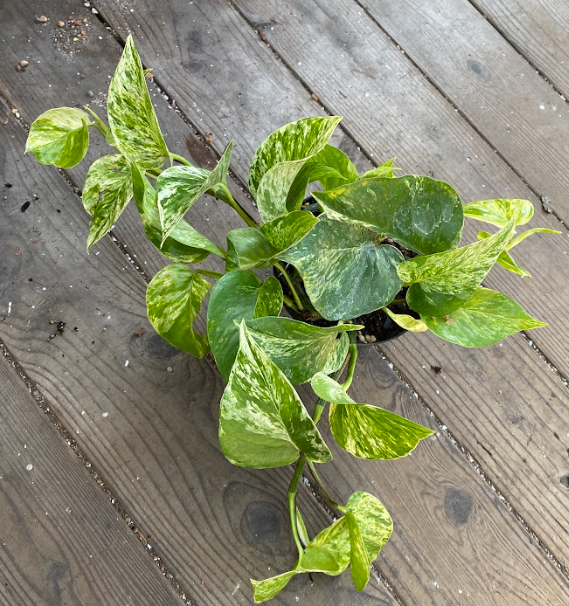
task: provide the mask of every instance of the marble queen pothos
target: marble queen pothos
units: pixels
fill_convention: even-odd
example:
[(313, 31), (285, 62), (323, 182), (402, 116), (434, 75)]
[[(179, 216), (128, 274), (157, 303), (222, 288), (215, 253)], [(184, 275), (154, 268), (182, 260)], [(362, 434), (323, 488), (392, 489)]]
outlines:
[[(380, 407), (355, 401), (348, 394), (357, 358), (356, 333), (364, 327), (357, 320), (378, 313), (409, 332), (430, 331), (442, 339), (464, 347), (488, 346), (519, 331), (545, 326), (506, 295), (480, 286), (495, 263), (523, 278), (530, 275), (510, 254), (530, 234), (553, 231), (537, 228), (515, 233), (533, 217), (533, 206), (528, 200), (498, 199), (462, 204), (453, 187), (427, 176), (397, 176), (391, 160), (360, 175), (346, 154), (328, 143), (341, 117), (308, 117), (281, 127), (261, 143), (252, 160), (248, 186), (263, 222), (259, 225), (233, 198), (226, 184), (232, 149), (230, 142), (213, 171), (191, 165), (187, 159), (169, 151), (160, 129), (147, 88), (144, 68), (130, 36), (108, 90), (108, 124), (90, 109), (58, 108), (43, 113), (31, 126), (26, 149), (42, 163), (68, 169), (82, 160), (88, 149), (90, 132), (95, 128), (111, 147), (111, 153), (96, 160), (90, 167), (83, 190), (83, 203), (91, 218), (88, 249), (108, 233), (133, 198), (147, 238), (171, 263), (158, 272), (147, 288), (148, 317), (159, 334), (174, 346), (199, 358), (212, 351), (217, 367), (227, 383), (220, 405), (219, 440), (224, 455), (235, 465), (257, 468), (295, 465), (288, 495), (291, 530), (299, 556), (292, 569), (268, 580), (253, 581), (255, 602), (267, 601), (283, 589), (294, 575), (310, 572), (339, 575), (349, 567), (356, 588), (361, 591), (369, 580), (371, 564), (392, 534), (392, 520), (379, 499), (364, 492), (355, 492), (344, 505), (334, 501), (322, 485), (316, 467), (333, 457), (317, 426), (328, 404), (330, 429), (337, 444), (355, 458), (391, 460), (408, 455), (431, 431)], [(185, 219), (186, 212), (206, 194), (234, 208), (245, 224), (226, 233), (226, 249), (211, 241)], [(309, 537), (296, 501), (297, 485), (306, 467), (339, 518), (313, 538)], [(464, 217), (495, 226), (495, 232), (480, 231), (476, 242), (460, 246)], [(311, 416), (293, 386), (309, 382), (318, 398)], [(211, 287), (207, 316), (207, 334), (200, 334), (193, 324)], [(225, 271), (213, 271), (199, 266), (211, 254)], [(279, 277), (260, 278), (256, 271), (273, 267)], [(316, 182), (321, 190), (311, 192), (313, 204), (304, 204), (307, 191)], [(292, 317), (282, 316), (283, 305)]]

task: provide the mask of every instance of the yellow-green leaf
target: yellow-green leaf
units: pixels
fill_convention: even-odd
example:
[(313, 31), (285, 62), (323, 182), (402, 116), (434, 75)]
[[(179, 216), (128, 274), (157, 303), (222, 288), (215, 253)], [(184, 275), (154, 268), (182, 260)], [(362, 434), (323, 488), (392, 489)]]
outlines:
[(464, 347), (479, 347), (491, 345), (508, 336), (524, 330), (547, 326), (547, 324), (534, 318), (522, 308), (519, 304), (503, 294), (483, 287), (477, 289), (471, 299), (462, 307), (450, 315), (443, 317), (434, 317), (422, 316), (423, 320), (431, 331), (443, 339)]
[(393, 163), (396, 158), (392, 158), (379, 166), (373, 169), (369, 170), (365, 172), (361, 175), (360, 179), (370, 179), (379, 177), (388, 178), (393, 178), (395, 171), (402, 170), (397, 167), (393, 167)]
[(33, 152), (40, 163), (48, 165), (54, 165), (65, 169), (73, 167), (81, 161), (87, 152), (89, 144), (89, 136), (88, 127), (90, 120), (87, 113), (77, 108), (60, 107), (48, 110), (39, 116), (31, 125), (26, 144), (25, 153)]
[(406, 330), (413, 332), (423, 332), (429, 329), (424, 322), (410, 315), (406, 314), (398, 314), (393, 312), (388, 308), (386, 307), (382, 309), (393, 319), (393, 321), (397, 324)]
[(533, 205), (529, 200), (517, 199), (493, 199), (469, 203), (463, 206), (464, 216), (492, 224), (501, 228), (505, 227), (512, 220), (515, 226), (526, 224), (532, 218), (534, 211)]
[(116, 145), (123, 154), (142, 168), (160, 168), (168, 157), (168, 151), (159, 126), (148, 90), (141, 61), (131, 36), (129, 34), (120, 60), (109, 86), (107, 108), (109, 123)]

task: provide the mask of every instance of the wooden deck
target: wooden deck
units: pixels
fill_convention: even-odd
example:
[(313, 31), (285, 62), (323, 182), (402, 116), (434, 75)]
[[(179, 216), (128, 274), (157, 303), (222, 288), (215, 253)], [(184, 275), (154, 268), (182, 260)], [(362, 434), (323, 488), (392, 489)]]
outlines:
[[(282, 605), (489, 606), (567, 606), (569, 600), (569, 418), (568, 378), (569, 244), (569, 6), (562, 0), (94, 0), (0, 0), (0, 347), (0, 606), (144, 606), (252, 604), (249, 577), (262, 578), (286, 570), (295, 558), (283, 501), (291, 470), (253, 471), (230, 466), (217, 444), (217, 403), (224, 385), (212, 366), (172, 349), (154, 333), (145, 316), (145, 283), (164, 263), (143, 237), (134, 205), (88, 257), (85, 250), (88, 219), (78, 196), (89, 162), (104, 150), (97, 138), (85, 162), (64, 174), (23, 155), (27, 125), (50, 106), (102, 105), (126, 35), (132, 32), (146, 66), (155, 68), (151, 88), (168, 147), (205, 167), (235, 138), (232, 190), (248, 204), (244, 190), (249, 160), (257, 146), (275, 127), (307, 115), (343, 114), (336, 141), (362, 168), (395, 156), (405, 172), (435, 175), (454, 184), (465, 202), (493, 197), (530, 198), (537, 206), (533, 224), (563, 230), (563, 235), (527, 239), (516, 257), (533, 275), (532, 281), (495, 269), (486, 284), (509, 293), (550, 326), (482, 350), (463, 350), (428, 335), (408, 335), (388, 345), (363, 350), (353, 390), (359, 400), (383, 404), (437, 430), (407, 459), (390, 463), (357, 461), (336, 449), (334, 463), (323, 468), (326, 481), (342, 499), (358, 488), (375, 493), (392, 512), (397, 530), (376, 563), (367, 590), (356, 593), (348, 576), (297, 578), (273, 603)], [(192, 211), (192, 222), (218, 243), (228, 228), (239, 226), (230, 210), (211, 201)], [(311, 529), (330, 523), (326, 512), (303, 486)], [(86, 21), (82, 26), (56, 26), (70, 16)], [(30, 64), (23, 72), (14, 68), (24, 59)]]

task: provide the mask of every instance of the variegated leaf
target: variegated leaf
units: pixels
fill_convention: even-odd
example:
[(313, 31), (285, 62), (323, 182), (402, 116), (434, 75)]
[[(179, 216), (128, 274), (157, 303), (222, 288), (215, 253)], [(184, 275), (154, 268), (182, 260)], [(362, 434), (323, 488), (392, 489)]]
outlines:
[(239, 466), (257, 468), (267, 468), (283, 466), (294, 462), (302, 451), (309, 460), (324, 462), (331, 460), (332, 456), (317, 428), (288, 379), (255, 342), (249, 333), (244, 320), (240, 325), (239, 349), (228, 382), (221, 400), (219, 436), (222, 451), (231, 463)]
[(526, 224), (532, 218), (534, 211), (533, 205), (529, 200), (517, 199), (493, 199), (469, 203), (463, 206), (464, 216), (495, 225), (501, 228), (505, 227), (510, 221), (514, 221), (514, 226)]
[(162, 244), (162, 233), (157, 202), (157, 194), (146, 177), (141, 172), (139, 168), (133, 163), (131, 167), (133, 183), (133, 193), (146, 235), (153, 245), (166, 257), (177, 262), (191, 264), (197, 263), (204, 260), (211, 252), (225, 259), (225, 251), (197, 231), (188, 223), (182, 219), (174, 229), (166, 240)]
[(190, 166), (177, 166), (167, 169), (161, 173), (156, 182), (158, 194), (158, 207), (163, 234), (161, 239), (165, 240), (171, 233), (196, 201), (210, 189), (218, 185), (225, 185), (229, 167), (233, 142), (231, 141), (226, 148), (217, 165), (211, 172), (201, 168)]
[[(505, 250), (501, 252), (497, 260), (497, 263), (507, 270), (517, 274), (524, 278), (531, 278), (531, 274), (526, 270), (522, 267), (518, 265), (508, 251), (509, 245), (508, 245)], [(489, 232), (481, 231), (477, 233), (477, 238), (480, 240), (488, 238), (492, 235)]]
[(360, 458), (390, 460), (408, 455), (417, 445), (420, 440), (432, 434), (430, 430), (391, 412), (378, 407), (354, 402), (337, 382), (320, 372), (314, 376), (311, 382), (312, 388), (319, 397), (330, 403), (330, 427), (337, 442), (343, 449)]
[(535, 228), (524, 231), (516, 237), (511, 240), (507, 246), (505, 250), (510, 250), (522, 242), (526, 238), (536, 233), (540, 233), (561, 234), (562, 231), (545, 228)]
[(384, 237), (391, 237), (403, 246), (421, 254), (430, 254), (445, 251), (456, 247), (460, 240), (463, 224), (462, 204), (455, 190), (448, 184), (428, 177), (407, 175), (403, 177), (364, 179), (331, 191), (312, 193), (330, 219), (352, 222), (372, 230)]
[(406, 283), (411, 285), (407, 293), (407, 304), (421, 315), (442, 316), (452, 313), (464, 305), (473, 295), (476, 289), (488, 273), (511, 238), (514, 228), (512, 220), (508, 225), (488, 238), (458, 249), (436, 254), (409, 259), (398, 266), (399, 277)]
[(265, 221), (269, 221), (287, 213), (287, 199), (288, 193), (297, 175), (307, 160), (319, 153), (328, 142), (341, 117), (322, 117), (306, 118), (286, 125), (271, 134), (258, 148), (252, 161), (249, 173), (249, 189), (252, 196), (256, 199), (261, 217)]
[(88, 249), (110, 231), (112, 227), (124, 210), (132, 197), (133, 189), (131, 171), (124, 158), (119, 155), (109, 155), (98, 159), (89, 168), (82, 194), (83, 206), (92, 217), (87, 245)]
[[(253, 581), (255, 603), (261, 603), (273, 598), (285, 587), (293, 576), (302, 573), (319, 572), (332, 576), (336, 576), (344, 572), (350, 563), (355, 561), (356, 573), (352, 572), (358, 590), (363, 590), (365, 584), (362, 575), (364, 564), (368, 569), (392, 534), (393, 523), (389, 514), (381, 502), (370, 494), (362, 492), (352, 494), (345, 507), (340, 508), (346, 515), (322, 531), (308, 545), (292, 570), (272, 578), (261, 581)], [(349, 524), (356, 528), (359, 538), (354, 546), (349, 528)]]
[(77, 108), (62, 107), (48, 110), (42, 114), (32, 123), (26, 143), (26, 148), (24, 153), (33, 152), (39, 162), (46, 165), (53, 165), (65, 169), (73, 167), (81, 161), (87, 152), (89, 145), (89, 136), (88, 127), (91, 122), (87, 113)]
[(371, 179), (380, 177), (385, 178), (394, 178), (394, 172), (401, 169), (393, 166), (393, 162), (395, 161), (395, 158), (391, 158), (391, 159), (387, 161), (379, 166), (373, 169), (367, 171), (361, 175), (360, 179)]
[(330, 145), (326, 145), (319, 153), (308, 159), (297, 175), (289, 191), (286, 204), (288, 211), (299, 210), (306, 194), (307, 184), (318, 181), (324, 190), (333, 189), (343, 184), (350, 183), (359, 178), (357, 170), (347, 155), (340, 150)]
[(398, 314), (393, 312), (388, 307), (382, 308), (392, 320), (398, 325), (408, 331), (413, 332), (423, 332), (429, 329), (424, 322), (408, 314)]
[(128, 158), (142, 168), (160, 168), (168, 157), (168, 150), (159, 127), (148, 89), (141, 61), (130, 34), (126, 42), (124, 50), (109, 87), (107, 109), (109, 122), (116, 146)]
[(547, 324), (534, 318), (522, 308), (519, 304), (503, 294), (483, 287), (476, 290), (472, 298), (462, 307), (450, 315), (443, 317), (422, 317), (428, 328), (438, 336), (445, 340), (464, 347), (480, 347), (494, 344), (506, 337), (523, 330), (547, 326)]
[(279, 256), (303, 239), (313, 228), (319, 220), (310, 213), (301, 211), (294, 211), (285, 216), (270, 221), (259, 228), (249, 227), (235, 229), (228, 232), (228, 252), (227, 269), (231, 270), (239, 267), (243, 269), (258, 269), (271, 266)]
[(358, 523), (354, 515), (351, 511), (346, 511), (345, 516), (349, 532), (350, 542), (350, 569), (353, 582), (357, 591), (362, 591), (369, 581), (370, 575), (370, 565), (369, 558)]
[(378, 309), (390, 303), (400, 289), (402, 284), (397, 274), (397, 267), (404, 259), (402, 255), (394, 246), (378, 244), (379, 237), (376, 233), (358, 225), (335, 221), (324, 217), (303, 240), (279, 257), (297, 268), (303, 280), (306, 292), (317, 311), (328, 320), (351, 319)]
[(281, 310), (283, 301), (282, 287), (276, 278), (268, 278), (264, 283), (252, 272), (237, 269), (225, 275), (217, 282), (212, 290), (208, 306), (207, 320), (208, 324), (208, 334), (216, 364), (221, 375), (227, 381), (239, 347), (239, 330), (235, 323), (240, 323), (243, 319), (248, 320), (266, 315), (278, 316)]
[(294, 384), (299, 384), (309, 381), (313, 375), (326, 369), (328, 373), (334, 372), (342, 366), (348, 351), (348, 340), (338, 338), (341, 334), (349, 331), (361, 329), (361, 326), (348, 324), (326, 327), (319, 327), (284, 317), (266, 317), (247, 321), (247, 326), (251, 335), (264, 351), (288, 378)]
[(199, 359), (209, 351), (208, 336), (197, 333), (194, 329), (193, 324), (211, 284), (202, 277), (184, 265), (174, 264), (165, 267), (157, 273), (148, 286), (147, 290), (146, 299), (148, 318), (158, 333), (169, 343), (178, 349), (188, 352)]

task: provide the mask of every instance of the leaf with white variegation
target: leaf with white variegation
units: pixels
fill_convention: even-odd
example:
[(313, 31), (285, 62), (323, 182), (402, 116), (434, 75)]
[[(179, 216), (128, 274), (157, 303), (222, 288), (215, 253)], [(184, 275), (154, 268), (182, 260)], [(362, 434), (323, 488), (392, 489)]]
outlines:
[(331, 219), (352, 222), (372, 230), (384, 237), (391, 237), (404, 247), (424, 255), (445, 251), (456, 247), (460, 240), (463, 224), (462, 204), (455, 190), (448, 184), (428, 177), (408, 175), (403, 177), (365, 179), (359, 180), (331, 191), (313, 193), (314, 198), (319, 202), (324, 211)]
[(281, 310), (283, 301), (282, 287), (276, 278), (270, 277), (264, 283), (253, 272), (238, 269), (223, 276), (213, 287), (209, 301), (207, 317), (209, 338), (218, 369), (223, 378), (227, 381), (239, 347), (239, 327), (234, 323), (268, 315), (278, 316)]
[(89, 144), (89, 136), (88, 127), (91, 122), (87, 113), (77, 108), (62, 107), (48, 110), (42, 114), (32, 123), (26, 143), (26, 148), (24, 153), (33, 152), (39, 162), (46, 165), (53, 165), (66, 169), (73, 167), (81, 161), (87, 152)]
[(211, 171), (193, 166), (177, 166), (166, 169), (159, 176), (156, 183), (158, 195), (158, 206), (163, 235), (161, 239), (165, 240), (180, 221), (197, 200), (210, 189), (216, 186), (225, 185), (230, 162), (233, 145), (232, 140), (226, 148), (215, 168)]
[[(360, 591), (364, 589), (368, 579), (364, 568), (369, 568), (391, 536), (393, 529), (393, 523), (389, 514), (381, 502), (373, 496), (364, 492), (356, 492), (351, 495), (345, 507), (339, 509), (346, 514), (321, 532), (308, 545), (292, 570), (277, 576), (261, 581), (253, 581), (255, 603), (261, 603), (273, 598), (281, 591), (295, 574), (318, 572), (335, 577), (345, 571), (350, 564), (355, 568), (352, 573), (356, 587)], [(354, 530), (350, 533), (350, 524)]]
[[(342, 365), (348, 352), (349, 340), (337, 338), (345, 332), (361, 329), (362, 326), (346, 324), (327, 327), (320, 327), (284, 317), (263, 317), (246, 322), (251, 335), (264, 351), (281, 370), (293, 384), (300, 384), (309, 381), (313, 375), (326, 369), (328, 373), (338, 370)], [(329, 359), (333, 359), (333, 364), (329, 365)]]
[(92, 217), (87, 245), (87, 250), (109, 232), (126, 207), (133, 195), (133, 189), (131, 171), (124, 158), (119, 155), (109, 155), (98, 159), (89, 168), (82, 194), (83, 206)]
[(431, 435), (432, 431), (394, 413), (378, 407), (354, 402), (338, 382), (319, 372), (312, 378), (311, 385), (317, 396), (330, 403), (330, 427), (337, 442), (343, 449), (360, 458), (390, 460), (408, 455), (417, 445), (420, 440)]
[(386, 178), (393, 178), (395, 171), (399, 171), (401, 168), (393, 167), (393, 163), (396, 158), (392, 158), (379, 166), (373, 169), (367, 171), (361, 175), (360, 179), (370, 179), (379, 177)]
[(109, 123), (116, 145), (121, 152), (141, 168), (160, 168), (168, 157), (168, 151), (159, 126), (148, 90), (147, 83), (141, 61), (131, 36), (129, 34), (119, 63), (109, 86), (107, 108)]
[(431, 331), (441, 338), (452, 343), (466, 347), (479, 347), (491, 345), (503, 339), (520, 331), (547, 326), (547, 324), (534, 318), (517, 303), (502, 293), (481, 287), (476, 290), (472, 298), (462, 307), (450, 315), (443, 317), (433, 317), (423, 316), (422, 319)]
[(488, 238), (482, 240), (458, 249), (426, 256), (421, 256), (410, 259), (399, 265), (398, 272), (402, 281), (410, 285), (406, 295), (408, 306), (422, 315), (443, 316), (454, 312), (467, 302), (495, 263), (509, 241), (514, 231), (513, 220), (508, 225)]
[(327, 320), (351, 319), (378, 309), (390, 303), (403, 285), (397, 274), (397, 267), (404, 259), (402, 254), (394, 246), (381, 244), (378, 234), (358, 225), (335, 221), (324, 216), (307, 236), (296, 245), (283, 254), (280, 258), (296, 267), (302, 278), (307, 295), (318, 312)]
[(274, 132), (259, 146), (252, 161), (249, 173), (249, 191), (257, 202), (261, 217), (265, 222), (287, 214), (287, 199), (288, 193), (296, 177), (307, 161), (324, 149), (341, 118), (337, 116), (307, 118), (288, 124)]
[(249, 227), (239, 228), (229, 231), (227, 235), (228, 245), (227, 269), (231, 270), (238, 267), (242, 269), (259, 269), (271, 266), (283, 253), (303, 239), (312, 230), (319, 220), (310, 213), (301, 211), (295, 211), (267, 223), (259, 228)]
[(154, 246), (166, 257), (177, 262), (191, 264), (197, 263), (205, 259), (211, 252), (225, 259), (225, 251), (197, 231), (188, 223), (182, 219), (162, 244), (162, 233), (157, 202), (157, 193), (147, 179), (133, 162), (131, 166), (133, 185), (133, 194), (142, 221), (145, 234)]
[(514, 221), (514, 226), (522, 225), (528, 223), (534, 213), (534, 209), (533, 205), (529, 200), (519, 199), (493, 199), (475, 202), (463, 205), (464, 216), (494, 225), (501, 228), (505, 227), (510, 221)]
[(203, 277), (181, 264), (173, 264), (165, 267), (157, 273), (148, 286), (146, 296), (147, 311), (149, 320), (158, 333), (169, 343), (178, 349), (188, 352), (199, 359), (209, 351), (208, 336), (195, 332), (193, 325), (210, 285)]
[(255, 342), (242, 320), (239, 329), (240, 333), (239, 348), (229, 379), (221, 400), (220, 411), (219, 439), (223, 453), (230, 462), (239, 466), (255, 468), (269, 468), (287, 465), (297, 460), (301, 452), (311, 461), (324, 462), (331, 460), (332, 456), (317, 428), (288, 379)]
[[(507, 270), (517, 274), (524, 278), (531, 278), (531, 274), (526, 270), (522, 267), (518, 265), (508, 251), (508, 245), (505, 250), (501, 252), (497, 260), (497, 263)], [(477, 233), (478, 240), (482, 240), (490, 237), (491, 235), (489, 232), (481, 231)]]

